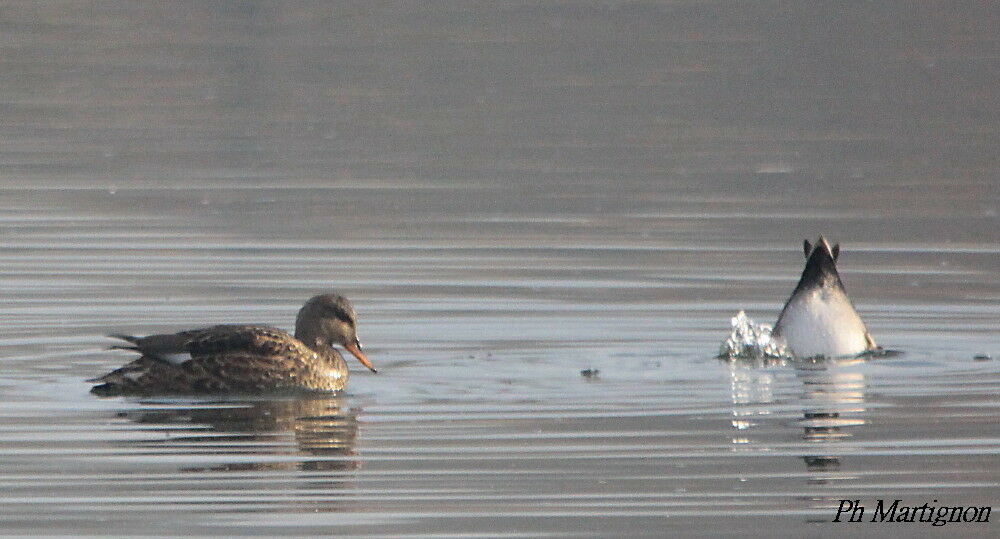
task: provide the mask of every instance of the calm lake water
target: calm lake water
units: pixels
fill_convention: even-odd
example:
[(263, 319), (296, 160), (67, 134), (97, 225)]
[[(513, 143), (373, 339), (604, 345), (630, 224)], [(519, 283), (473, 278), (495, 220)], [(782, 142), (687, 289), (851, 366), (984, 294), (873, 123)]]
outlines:
[[(1000, 47), (997, 11), (986, 2), (825, 7), (810, 3), (620, 2), (460, 2), (427, 3), (81, 2), (0, 4), (0, 365), (0, 528), (3, 534), (505, 536), (827, 536), (998, 535), (997, 524), (839, 524), (831, 522), (841, 499), (902, 501), (907, 504), (998, 506), (1000, 442)], [(107, 332), (157, 333), (222, 322), (259, 322), (290, 328), (304, 299), (333, 288), (353, 298), (375, 376), (357, 366), (347, 394), (326, 398), (96, 399), (84, 381), (126, 362), (129, 354), (108, 350)], [(821, 234), (841, 243), (840, 269), (847, 288), (878, 343), (903, 354), (878, 360), (766, 365), (715, 360), (736, 311), (772, 323), (802, 270), (801, 241)]]

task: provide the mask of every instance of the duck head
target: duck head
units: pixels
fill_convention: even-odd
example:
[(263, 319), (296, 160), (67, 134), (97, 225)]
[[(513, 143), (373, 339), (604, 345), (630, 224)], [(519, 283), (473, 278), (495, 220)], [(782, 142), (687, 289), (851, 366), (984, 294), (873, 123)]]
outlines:
[(352, 304), (346, 297), (333, 293), (316, 295), (308, 300), (299, 312), (296, 320), (295, 337), (310, 347), (330, 346), (339, 345), (356, 357), (363, 365), (373, 372), (378, 372), (362, 351), (362, 347), (357, 335), (357, 318)]

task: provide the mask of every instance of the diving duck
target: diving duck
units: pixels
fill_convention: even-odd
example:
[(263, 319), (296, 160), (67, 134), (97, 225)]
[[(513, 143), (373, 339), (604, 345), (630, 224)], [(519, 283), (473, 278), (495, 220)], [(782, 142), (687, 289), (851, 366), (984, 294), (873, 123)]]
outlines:
[(92, 393), (103, 396), (126, 395), (233, 393), (252, 393), (274, 391), (339, 391), (345, 388), (348, 377), (348, 368), (340, 353), (332, 345), (340, 345), (373, 372), (378, 372), (362, 351), (356, 328), (357, 318), (351, 302), (343, 296), (331, 293), (314, 296), (298, 312), (294, 337), (282, 330), (266, 326), (248, 325), (219, 325), (176, 333), (137, 337), (129, 335), (109, 335), (131, 344), (111, 347), (139, 352), (141, 357), (105, 375), (87, 381), (100, 384), (92, 388)]
[(779, 343), (783, 343), (787, 352), (799, 358), (855, 356), (879, 349), (852, 304), (840, 279), (836, 266), (839, 253), (839, 244), (832, 246), (821, 235), (815, 244), (804, 240), (804, 250), (807, 261), (799, 282), (780, 314), (772, 335)]

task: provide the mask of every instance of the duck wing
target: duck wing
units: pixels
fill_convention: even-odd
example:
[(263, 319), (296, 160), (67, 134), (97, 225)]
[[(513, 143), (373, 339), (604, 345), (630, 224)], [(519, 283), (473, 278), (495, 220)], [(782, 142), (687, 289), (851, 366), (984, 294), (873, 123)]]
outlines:
[(141, 357), (103, 376), (88, 381), (104, 384), (93, 389), (100, 394), (141, 393), (164, 390), (168, 392), (199, 392), (252, 390), (284, 383), (300, 369), (303, 358), (315, 357), (315, 352), (283, 330), (265, 326), (219, 325), (174, 334), (152, 335), (145, 337), (113, 335), (131, 344), (115, 347), (140, 352)]
[[(191, 359), (202, 359), (222, 355), (239, 355), (245, 357), (273, 358), (300, 357), (307, 354), (311, 355), (312, 351), (301, 342), (285, 331), (267, 326), (219, 325), (203, 330), (183, 333), (185, 338), (184, 351), (190, 354)], [(168, 347), (171, 343), (165, 343)]]
[(283, 330), (266, 326), (230, 325), (218, 325), (171, 334), (160, 334), (143, 337), (137, 337), (126, 335), (109, 335), (131, 343), (131, 345), (119, 345), (111, 348), (136, 351), (148, 358), (179, 366), (188, 361), (202, 359), (224, 354), (236, 354), (265, 358), (301, 354), (307, 351), (302, 343)]

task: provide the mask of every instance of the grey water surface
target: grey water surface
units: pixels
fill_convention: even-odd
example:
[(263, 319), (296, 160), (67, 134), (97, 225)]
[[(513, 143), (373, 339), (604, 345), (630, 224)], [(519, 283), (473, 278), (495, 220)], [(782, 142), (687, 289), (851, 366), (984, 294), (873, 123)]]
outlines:
[[(831, 523), (841, 499), (940, 505), (998, 506), (1000, 439), (1000, 48), (997, 12), (988, 2), (815, 4), (803, 2), (108, 2), (0, 2), (0, 529), (2, 534), (504, 536), (829, 536), (998, 535), (996, 522), (948, 525)], [(304, 299), (331, 288), (355, 300), (362, 338), (379, 375), (356, 366), (346, 394), (332, 397), (95, 398), (85, 381), (129, 360), (103, 334), (169, 331), (222, 322), (259, 322), (290, 328)], [(802, 270), (801, 241), (821, 234), (841, 243), (840, 270), (848, 290), (878, 343), (903, 354), (877, 360), (759, 364), (715, 359), (737, 310), (772, 323)]]

